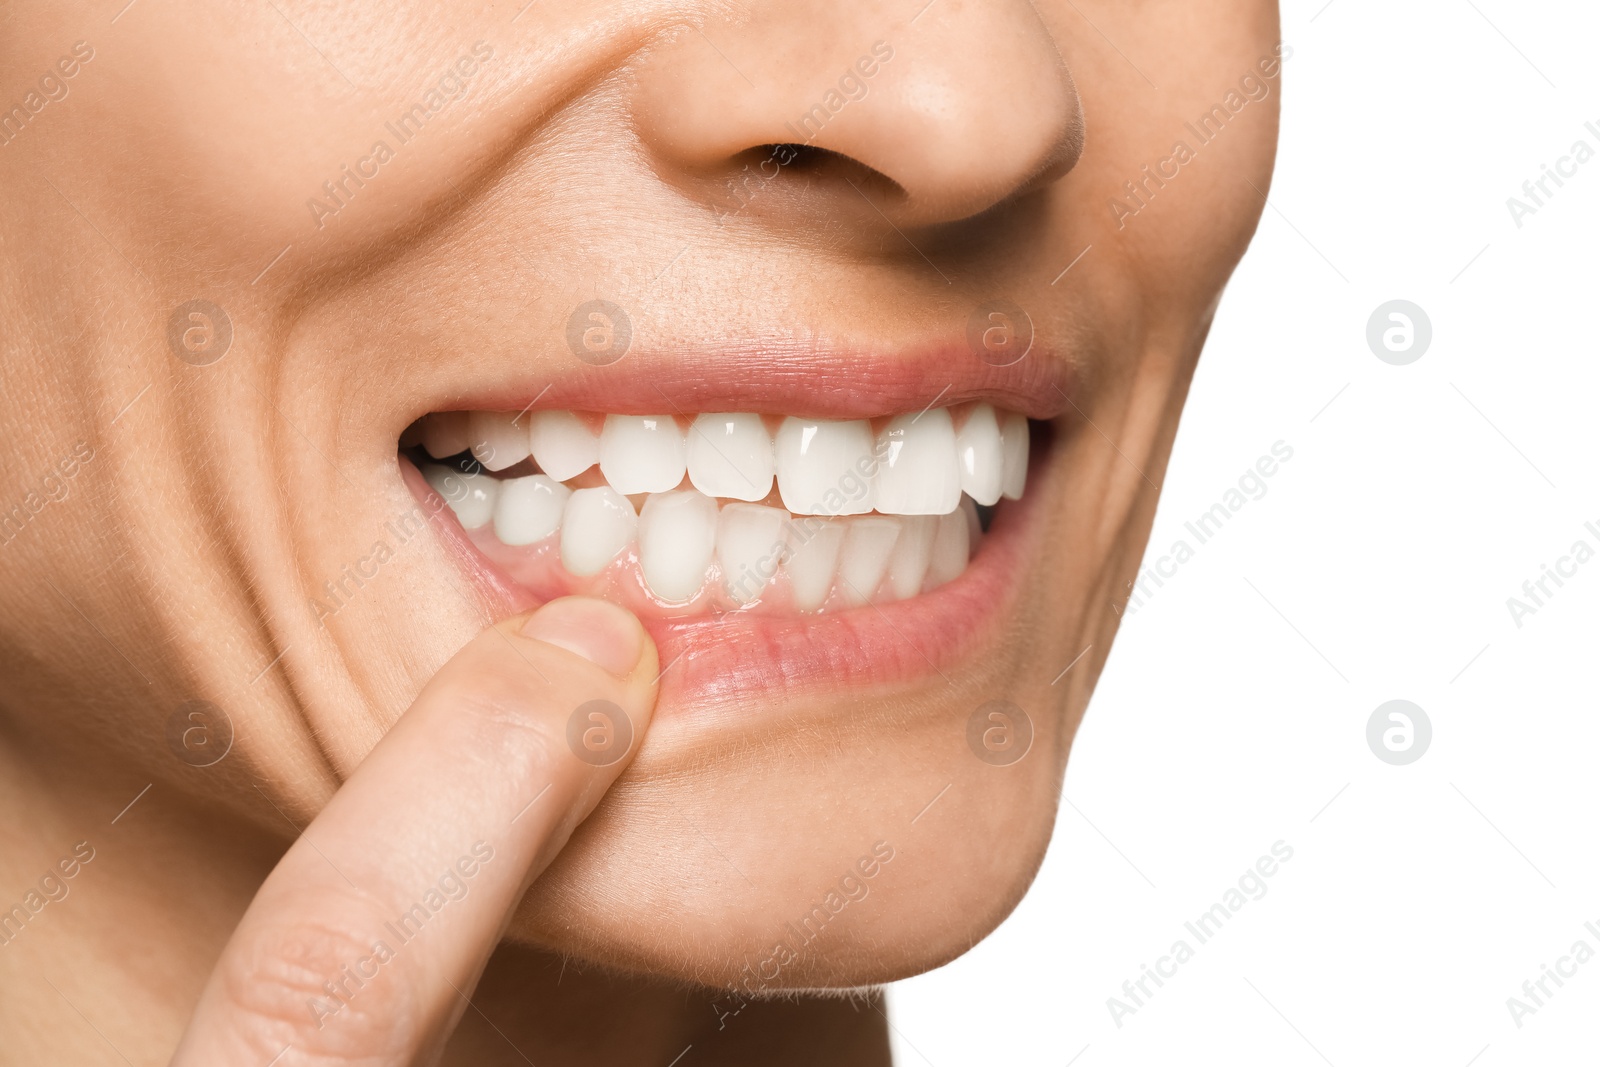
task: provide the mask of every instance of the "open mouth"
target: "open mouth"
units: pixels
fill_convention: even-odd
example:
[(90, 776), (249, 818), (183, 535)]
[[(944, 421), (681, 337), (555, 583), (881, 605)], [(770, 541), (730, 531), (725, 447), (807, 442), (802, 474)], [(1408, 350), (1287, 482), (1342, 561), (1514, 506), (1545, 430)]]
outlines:
[(504, 369), (465, 384), (445, 368), (391, 430), (404, 491), (426, 514), (471, 597), (492, 614), (510, 615), (563, 595), (597, 595), (633, 610), (656, 641), (664, 671), (658, 721), (684, 714), (737, 715), (759, 691), (769, 708), (831, 690), (954, 682), (978, 656), (1016, 650), (1016, 602), (1032, 594), (1061, 487), (1055, 473), (1081, 380), (1077, 361), (1042, 349), (1013, 364), (994, 365), (941, 341), (906, 346), (893, 358), (865, 344), (823, 347), (743, 343), (700, 350), (668, 345), (629, 355), (624, 366), (564, 367), (540, 383), (488, 337), (481, 357)]
[(749, 413), (642, 415), (559, 410), (433, 412), (414, 422), (400, 438), (401, 453), (448, 505), (473, 546), (514, 585), (539, 600), (581, 593), (609, 598), (648, 618), (664, 619), (735, 613), (758, 615), (826, 614), (917, 598), (962, 577), (996, 518), (1023, 498), (1028, 474), (1031, 426), (1026, 416), (981, 401), (869, 419), (831, 419)]

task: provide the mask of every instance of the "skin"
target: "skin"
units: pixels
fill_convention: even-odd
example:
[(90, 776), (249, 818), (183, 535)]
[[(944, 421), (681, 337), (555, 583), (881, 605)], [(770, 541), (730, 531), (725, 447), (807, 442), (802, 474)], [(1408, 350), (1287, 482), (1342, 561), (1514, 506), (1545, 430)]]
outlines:
[[(0, 956), (2, 1062), (166, 1062), (189, 1028), (189, 1062), (246, 1062), (281, 1033), (227, 978), (269, 974), (283, 953), (248, 953), (253, 929), (313, 921), (335, 885), (310, 842), (402, 902), (491, 815), (479, 791), (506, 799), (541, 777), (560, 785), (443, 933), (372, 986), (368, 1033), (332, 1062), (668, 1062), (691, 1043), (695, 1062), (887, 1063), (880, 998), (837, 996), (948, 962), (993, 929), (1024, 893), (1047, 844), (1070, 742), (1111, 644), (1147, 535), (1186, 389), (1222, 289), (1264, 206), (1276, 137), (1278, 80), (1260, 78), (1279, 38), (1275, 7), (1252, 0), (1146, 3), (937, 0), (925, 10), (841, 3), (455, 5), (399, 11), (379, 5), (139, 3), (116, 17), (19, 0), (0, 34), (0, 101), (19, 100), (81, 40), (94, 52), (0, 152), (0, 385), (8, 462), (0, 465), (0, 506), (48, 500), (0, 549), (0, 906), (8, 906), (84, 839), (96, 856)], [(825, 348), (885, 356), (962, 343), (972, 309), (999, 293), (1029, 311), (1037, 358), (1070, 365), (1078, 387), (1027, 487), (1038, 535), (1003, 621), (958, 667), (896, 684), (688, 688), (666, 673), (652, 730), (649, 683), (609, 681), (541, 644), (562, 680), (518, 689), (516, 713), (558, 730), (582, 693), (612, 685), (641, 723), (631, 760), (601, 772), (460, 754), (476, 703), (527, 663), (510, 648), (517, 607), (473, 584), (439, 537), (411, 539), (335, 615), (318, 620), (307, 597), (364, 555), (412, 500), (395, 464), (396, 439), (412, 419), (472, 394), (537, 387), (573, 366), (563, 333), (575, 305), (600, 296), (626, 307), (636, 334), (624, 375), (664, 353), (700, 352), (713, 379), (726, 353)], [(825, 151), (740, 201), (728, 185), (879, 40), (894, 54), (811, 144)], [(446, 106), (333, 213), (306, 205), (479, 40), (494, 51)], [(895, 854), (817, 942), (746, 1001), (721, 994), (879, 841)], [(1265, 88), (1135, 213), (1124, 190), (1249, 75)], [(1004, 769), (975, 760), (963, 733), (972, 709), (999, 698), (1028, 709), (1036, 733), (1027, 757)], [(199, 298), (226, 309), (233, 340), (208, 366), (177, 358), (166, 334), (173, 309)], [(192, 699), (222, 708), (235, 733), (225, 759), (198, 768), (168, 742), (168, 719)]]

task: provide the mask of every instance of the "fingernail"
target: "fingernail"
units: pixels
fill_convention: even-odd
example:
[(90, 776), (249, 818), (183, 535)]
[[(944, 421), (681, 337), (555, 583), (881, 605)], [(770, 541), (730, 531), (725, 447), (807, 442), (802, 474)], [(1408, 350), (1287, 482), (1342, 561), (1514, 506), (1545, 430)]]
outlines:
[(620, 677), (629, 677), (642, 655), (642, 630), (636, 618), (624, 609), (607, 601), (586, 597), (567, 597), (547, 603), (524, 622), (521, 635), (566, 649)]

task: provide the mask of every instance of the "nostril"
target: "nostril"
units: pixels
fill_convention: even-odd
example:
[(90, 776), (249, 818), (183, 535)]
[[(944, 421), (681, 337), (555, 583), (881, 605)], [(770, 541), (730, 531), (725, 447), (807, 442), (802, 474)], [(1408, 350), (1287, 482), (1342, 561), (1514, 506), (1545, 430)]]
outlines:
[(817, 191), (824, 191), (818, 187), (835, 186), (837, 191), (850, 195), (851, 186), (878, 201), (898, 201), (909, 195), (904, 187), (886, 174), (844, 153), (816, 145), (794, 142), (779, 142), (755, 146), (738, 155), (734, 162), (741, 176), (756, 175), (758, 181), (766, 181), (803, 178)]

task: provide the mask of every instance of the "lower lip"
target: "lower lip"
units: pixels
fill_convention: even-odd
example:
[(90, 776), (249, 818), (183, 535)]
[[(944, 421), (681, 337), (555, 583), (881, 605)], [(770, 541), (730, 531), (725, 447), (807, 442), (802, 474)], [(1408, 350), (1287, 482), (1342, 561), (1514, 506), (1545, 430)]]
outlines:
[[(1041, 449), (1036, 448), (1028, 481), (1034, 491), (1000, 508), (963, 574), (945, 585), (913, 598), (818, 615), (774, 616), (732, 612), (685, 619), (643, 620), (657, 646), (662, 672), (657, 720), (720, 706), (746, 714), (751, 694), (775, 701), (824, 688), (862, 689), (940, 679), (954, 683), (950, 673), (972, 657), (1016, 602), (1024, 563), (1038, 534), (1033, 501), (1044, 492)], [(414, 497), (437, 518), (434, 525), (497, 619), (536, 607), (539, 601), (481, 552), (409, 459), (399, 458), (403, 478)]]

